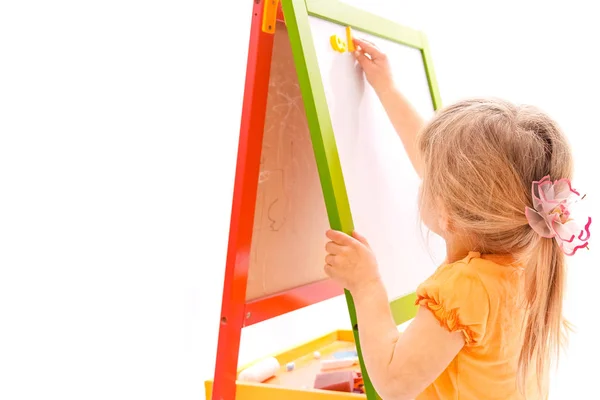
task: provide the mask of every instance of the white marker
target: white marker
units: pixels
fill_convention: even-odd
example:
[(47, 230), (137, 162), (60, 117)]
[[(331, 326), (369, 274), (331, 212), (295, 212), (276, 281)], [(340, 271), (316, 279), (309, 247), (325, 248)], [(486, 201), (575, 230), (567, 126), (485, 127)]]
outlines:
[(350, 367), (358, 363), (358, 358), (348, 358), (346, 359), (323, 360), (322, 360), (320, 365), (322, 371), (340, 368)]

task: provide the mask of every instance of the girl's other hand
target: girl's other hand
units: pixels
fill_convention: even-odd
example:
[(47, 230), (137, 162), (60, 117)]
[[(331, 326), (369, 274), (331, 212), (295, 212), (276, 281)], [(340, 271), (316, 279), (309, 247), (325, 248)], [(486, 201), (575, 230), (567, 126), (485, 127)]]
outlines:
[(380, 279), (377, 262), (373, 253), (366, 239), (356, 232), (351, 236), (342, 232), (330, 230), (326, 235), (331, 241), (327, 243), (326, 248), (327, 253), (325, 271), (327, 275), (352, 292), (356, 292), (374, 283), (379, 283)]
[(372, 43), (361, 39), (353, 39), (356, 49), (354, 55), (364, 72), (367, 80), (379, 96), (383, 94), (394, 87), (393, 78), (387, 56)]

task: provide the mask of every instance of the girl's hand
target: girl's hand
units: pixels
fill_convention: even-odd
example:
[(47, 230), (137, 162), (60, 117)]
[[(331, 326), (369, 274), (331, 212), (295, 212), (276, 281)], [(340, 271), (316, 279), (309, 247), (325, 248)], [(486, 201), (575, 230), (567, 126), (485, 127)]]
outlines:
[(373, 44), (367, 41), (359, 39), (354, 39), (354, 43), (357, 49), (354, 53), (357, 60), (364, 72), (367, 80), (378, 94), (381, 95), (394, 87), (394, 84), (390, 66), (386, 55), (382, 52)]
[(331, 241), (326, 244), (326, 250), (327, 252), (325, 270), (326, 274), (352, 292), (357, 291), (374, 283), (379, 282), (380, 278), (377, 262), (373, 253), (369, 246), (367, 240), (356, 232), (349, 236), (342, 232), (330, 230), (326, 235)]

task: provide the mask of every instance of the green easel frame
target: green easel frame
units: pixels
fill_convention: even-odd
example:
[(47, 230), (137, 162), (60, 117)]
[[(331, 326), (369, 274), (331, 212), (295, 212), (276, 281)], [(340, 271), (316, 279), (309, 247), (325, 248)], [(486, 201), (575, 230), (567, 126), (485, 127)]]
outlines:
[[(345, 185), (323, 84), (320, 72), (308, 17), (312, 16), (357, 29), (421, 51), (434, 110), (441, 108), (441, 100), (426, 37), (423, 33), (400, 25), (391, 21), (335, 0), (282, 0), (282, 5), (301, 91), (306, 111), (307, 119), (330, 224), (331, 228), (350, 234), (354, 229), (353, 221)], [(367, 399), (379, 398), (369, 379), (363, 360), (358, 333), (358, 326), (354, 304), (351, 294), (346, 289), (345, 294), (364, 379)], [(396, 324), (400, 324), (416, 316), (415, 293), (393, 300), (390, 305)]]

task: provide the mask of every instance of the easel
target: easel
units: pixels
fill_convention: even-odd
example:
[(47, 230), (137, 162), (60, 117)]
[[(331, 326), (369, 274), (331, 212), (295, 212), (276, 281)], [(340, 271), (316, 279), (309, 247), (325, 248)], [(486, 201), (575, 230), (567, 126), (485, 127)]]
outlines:
[[(363, 374), (365, 391), (369, 400), (378, 398), (369, 378), (363, 362), (358, 335), (358, 326), (352, 298), (348, 291), (343, 291), (330, 280), (323, 280), (250, 301), (246, 301), (246, 296), (259, 172), (273, 50), (276, 21), (286, 22), (278, 0), (254, 0), (240, 134), (223, 297), (216, 366), (212, 394), (212, 400), (235, 400), (238, 357), (242, 328), (322, 301), (345, 293), (355, 342)], [(396, 37), (397, 42), (420, 50), (425, 68), (434, 109), (438, 109), (441, 103), (425, 37), (421, 33), (387, 22), (382, 28), (387, 35)], [(351, 232), (353, 223), (343, 184), (332, 189), (343, 191), (328, 194), (341, 203), (334, 206), (334, 218), (328, 209), (331, 227)], [(338, 20), (351, 19), (344, 23), (360, 26), (364, 25), (362, 16), (351, 10), (349, 6), (336, 4), (336, 8), (328, 8), (328, 2), (311, 1), (311, 6), (317, 14), (337, 13)], [(414, 293), (394, 300), (390, 305), (397, 325), (413, 317), (416, 312)], [(292, 17), (290, 25), (297, 24), (296, 17), (307, 13), (303, 0), (284, 0), (287, 15)], [(311, 79), (310, 73), (304, 69), (301, 74), (305, 84)], [(369, 23), (380, 20), (371, 16)], [(340, 204), (342, 210), (335, 209)], [(295, 41), (299, 40), (296, 32)], [(293, 57), (298, 58), (298, 52)]]
[(245, 299), (256, 200), (271, 62), (276, 20), (284, 21), (283, 13), (278, 0), (255, 0), (253, 10), (240, 133), (230, 229), (218, 346), (212, 399), (218, 400), (234, 400), (239, 348), (242, 328), (319, 302), (340, 295), (344, 293), (332, 282), (327, 280), (293, 289), (279, 294), (247, 303)]

